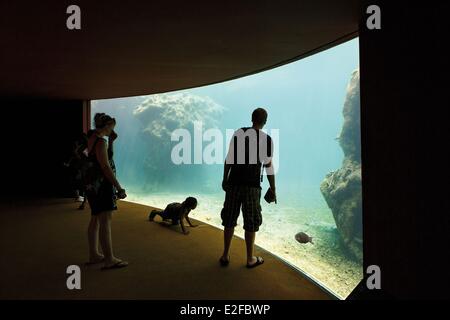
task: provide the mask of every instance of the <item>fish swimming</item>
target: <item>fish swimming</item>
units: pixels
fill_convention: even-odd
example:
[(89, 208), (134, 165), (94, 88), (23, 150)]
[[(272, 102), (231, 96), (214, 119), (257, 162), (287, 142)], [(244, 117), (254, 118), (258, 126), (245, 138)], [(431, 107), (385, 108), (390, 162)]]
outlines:
[(314, 244), (312, 240), (314, 238), (307, 235), (307, 234), (303, 232), (300, 232), (295, 235), (295, 238), (299, 243), (304, 244), (308, 243), (309, 241), (312, 244)]

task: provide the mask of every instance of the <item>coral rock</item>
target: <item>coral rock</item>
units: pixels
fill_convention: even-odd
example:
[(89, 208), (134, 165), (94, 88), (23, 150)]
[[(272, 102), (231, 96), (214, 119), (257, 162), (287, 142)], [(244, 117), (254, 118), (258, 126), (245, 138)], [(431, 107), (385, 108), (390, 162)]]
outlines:
[(355, 259), (362, 261), (362, 201), (361, 178), (360, 119), (359, 69), (353, 72), (351, 80), (347, 88), (347, 94), (343, 110), (344, 122), (342, 130), (339, 138), (340, 145), (344, 152), (344, 159), (341, 168), (328, 174), (322, 182), (320, 189), (328, 205), (332, 212), (336, 225), (344, 247)]

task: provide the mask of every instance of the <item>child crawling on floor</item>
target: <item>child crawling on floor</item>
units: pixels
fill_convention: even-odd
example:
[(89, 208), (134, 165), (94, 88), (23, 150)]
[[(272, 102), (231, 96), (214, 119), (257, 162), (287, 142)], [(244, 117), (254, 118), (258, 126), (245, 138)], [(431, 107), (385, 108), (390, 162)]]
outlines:
[(187, 221), (190, 227), (195, 227), (198, 225), (193, 225), (190, 220), (188, 216), (191, 210), (194, 210), (197, 206), (197, 199), (193, 197), (188, 197), (181, 203), (175, 202), (168, 205), (163, 211), (157, 210), (152, 210), (149, 216), (149, 221), (153, 221), (157, 214), (165, 221), (171, 220), (172, 225), (180, 225), (182, 231), (186, 236), (190, 232), (186, 230), (184, 224), (184, 219)]

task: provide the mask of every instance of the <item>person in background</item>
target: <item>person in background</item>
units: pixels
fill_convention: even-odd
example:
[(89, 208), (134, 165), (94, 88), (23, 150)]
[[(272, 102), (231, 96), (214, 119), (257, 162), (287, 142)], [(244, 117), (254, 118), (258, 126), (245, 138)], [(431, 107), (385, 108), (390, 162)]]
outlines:
[[(116, 257), (113, 255), (111, 228), (112, 212), (117, 209), (116, 202), (116, 198), (122, 199), (126, 198), (126, 193), (120, 184), (116, 177), (109, 158), (107, 140), (105, 137), (109, 137), (113, 134), (116, 123), (115, 119), (105, 114), (96, 114), (94, 119), (95, 127), (95, 131), (91, 135), (88, 141), (88, 158), (92, 165), (90, 170), (85, 174), (90, 182), (86, 187), (86, 192), (91, 210), (91, 218), (88, 229), (89, 255), (89, 260), (88, 264), (104, 263), (103, 270), (127, 267), (129, 263)], [(99, 252), (99, 239), (103, 254)]]
[(85, 199), (83, 191), (82, 175), (82, 171), (83, 161), (85, 156), (83, 152), (87, 146), (87, 136), (83, 133), (78, 139), (74, 141), (72, 148), (70, 157), (67, 162), (63, 163), (65, 167), (69, 168), (69, 172), (71, 183), (74, 193), (75, 197), (75, 201), (84, 203)]
[(87, 199), (85, 191), (85, 187), (83, 182), (83, 178), (84, 170), (87, 160), (87, 148), (88, 136), (83, 133), (81, 142), (76, 152), (77, 164), (78, 162), (77, 169), (76, 177), (77, 185), (77, 189), (80, 196), (78, 200), (82, 202), (78, 208), (80, 210), (84, 210)]
[(162, 211), (158, 210), (154, 210), (150, 213), (149, 217), (149, 221), (154, 221), (154, 219), (158, 214), (165, 221), (171, 220), (172, 225), (180, 225), (182, 231), (186, 236), (190, 232), (186, 230), (184, 224), (184, 220), (186, 220), (190, 227), (197, 227), (197, 225), (193, 225), (189, 218), (189, 214), (191, 210), (194, 210), (197, 206), (197, 199), (193, 197), (188, 197), (181, 203), (174, 202), (170, 204)]
[(242, 206), (247, 254), (247, 268), (253, 268), (264, 263), (264, 259), (253, 255), (255, 235), (262, 223), (261, 207), (260, 202), (261, 195), (262, 167), (265, 167), (273, 199), (276, 202), (275, 183), (275, 177), (272, 162), (272, 155), (273, 145), (271, 137), (262, 131), (267, 119), (267, 112), (262, 108), (256, 108), (252, 114), (252, 127), (242, 128), (236, 131), (230, 141), (230, 145), (224, 167), (222, 187), (226, 193), (223, 208), (221, 212), (222, 224), (224, 228), (224, 251), (218, 262), (223, 266), (227, 266), (230, 261), (229, 252), (234, 231)]

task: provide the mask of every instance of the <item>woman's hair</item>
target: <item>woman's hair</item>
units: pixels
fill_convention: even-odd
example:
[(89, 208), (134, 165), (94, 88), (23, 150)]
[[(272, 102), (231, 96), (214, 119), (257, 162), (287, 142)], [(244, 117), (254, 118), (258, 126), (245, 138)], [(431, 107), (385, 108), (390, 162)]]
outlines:
[(105, 127), (105, 126), (114, 123), (115, 125), (116, 121), (115, 118), (113, 118), (110, 116), (104, 113), (96, 113), (94, 117), (94, 125), (96, 129), (101, 129)]

